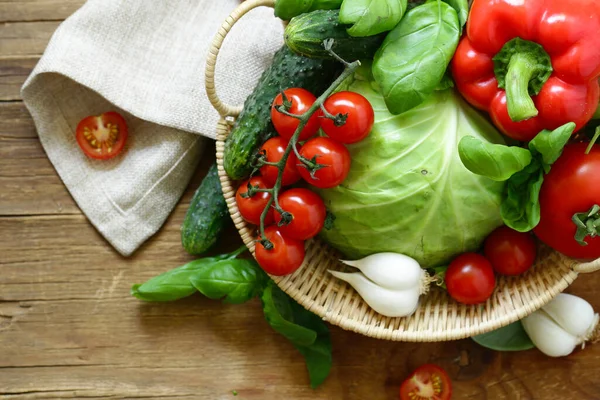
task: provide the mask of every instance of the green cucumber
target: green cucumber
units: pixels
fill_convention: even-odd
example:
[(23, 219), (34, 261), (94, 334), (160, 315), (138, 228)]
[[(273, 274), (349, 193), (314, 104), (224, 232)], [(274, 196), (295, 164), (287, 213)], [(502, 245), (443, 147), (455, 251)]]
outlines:
[(202, 254), (215, 244), (223, 231), (231, 220), (229, 217), (228, 210), (222, 191), (217, 169), (216, 162), (210, 168), (207, 174), (193, 196), (188, 210), (185, 216), (181, 229), (181, 239), (184, 249), (189, 253), (195, 255)]
[(271, 122), (271, 105), (275, 97), (283, 90), (293, 87), (304, 88), (317, 96), (327, 89), (343, 69), (343, 64), (333, 60), (318, 60), (299, 56), (284, 46), (275, 53), (272, 63), (262, 75), (255, 89), (245, 101), (243, 109), (225, 142), (225, 146), (223, 158), (224, 168), (228, 175), (235, 180), (246, 178), (252, 171), (254, 162), (260, 147), (267, 140), (277, 134)]
[(375, 53), (381, 45), (387, 33), (382, 33), (374, 36), (364, 37), (351, 37), (346, 30), (347, 26), (339, 22), (339, 10), (318, 10), (295, 17), (291, 20), (285, 30), (285, 43), (294, 52), (305, 57), (330, 59), (334, 58), (324, 49), (323, 42), (327, 39), (334, 39), (332, 50), (343, 59), (349, 62), (364, 59), (372, 59)]

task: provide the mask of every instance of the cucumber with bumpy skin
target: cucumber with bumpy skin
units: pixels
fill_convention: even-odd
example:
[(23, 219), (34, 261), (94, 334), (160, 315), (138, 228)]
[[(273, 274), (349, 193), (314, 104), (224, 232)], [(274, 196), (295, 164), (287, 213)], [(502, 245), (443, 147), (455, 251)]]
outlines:
[(294, 17), (285, 29), (285, 43), (293, 52), (307, 57), (332, 59), (331, 54), (324, 49), (323, 42), (327, 39), (334, 39), (332, 49), (341, 58), (349, 62), (364, 59), (372, 59), (375, 53), (381, 45), (387, 33), (366, 37), (351, 37), (346, 30), (347, 26), (339, 23), (339, 10), (319, 10)]
[(181, 238), (184, 249), (189, 253), (195, 255), (202, 254), (216, 243), (220, 235), (230, 222), (227, 205), (224, 198), (222, 191), (216, 163), (214, 163), (210, 168), (207, 174), (196, 191), (192, 199), (181, 228)]
[(273, 100), (282, 90), (293, 87), (303, 88), (318, 96), (327, 89), (343, 69), (343, 64), (333, 60), (310, 59), (296, 54), (284, 46), (275, 53), (272, 63), (262, 75), (256, 87), (250, 96), (245, 101), (243, 109), (225, 142), (225, 146), (223, 158), (224, 169), (231, 178), (236, 180), (246, 178), (251, 172), (260, 147), (266, 141), (277, 134), (271, 122), (270, 111)]

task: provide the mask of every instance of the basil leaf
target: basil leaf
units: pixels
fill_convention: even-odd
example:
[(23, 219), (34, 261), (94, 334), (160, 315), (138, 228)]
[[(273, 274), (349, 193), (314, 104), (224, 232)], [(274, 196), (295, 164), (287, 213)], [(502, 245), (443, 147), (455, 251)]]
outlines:
[(402, 18), (407, 8), (407, 0), (344, 0), (340, 8), (339, 21), (343, 24), (354, 25), (347, 29), (348, 34), (355, 37), (359, 37), (372, 36), (384, 32), (392, 30)]
[(516, 146), (511, 147), (499, 144), (493, 144), (489, 142), (478, 139), (472, 136), (465, 136), (460, 140), (458, 148), (460, 158), (464, 166), (473, 173), (484, 176), (496, 181), (506, 181), (514, 174), (522, 170), (531, 163), (532, 156), (530, 151)]
[(499, 329), (483, 334), (472, 337), (472, 340), (484, 347), (498, 351), (520, 351), (535, 348), (535, 346), (524, 329), (520, 321), (518, 321)]
[(535, 138), (530, 141), (529, 147), (533, 155), (541, 155), (545, 172), (548, 173), (552, 164), (559, 158), (565, 145), (566, 145), (572, 134), (576, 126), (574, 122), (570, 122), (552, 131), (546, 130), (541, 131)]
[(224, 303), (237, 304), (241, 304), (257, 296), (265, 285), (268, 278), (254, 260), (242, 259), (234, 259), (221, 261), (196, 272), (189, 279), (194, 288), (207, 297), (213, 299), (223, 299)]
[(311, 385), (314, 388), (321, 384), (329, 374), (332, 364), (332, 349), (329, 331), (326, 325), (319, 317), (305, 309), (289, 297), (270, 280), (261, 297), (265, 317), (270, 325), (278, 332), (290, 340), (299, 352), (304, 356), (309, 374)]
[(469, 7), (468, 0), (442, 0), (451, 6), (456, 12), (458, 17), (461, 29), (465, 26), (468, 17), (469, 11)]
[(428, 96), (434, 92), (442, 80), (459, 41), (460, 29), (458, 18), (455, 10), (447, 4), (438, 0), (426, 3), (410, 10), (393, 30), (388, 34), (383, 43), (375, 55), (373, 65), (373, 75), (382, 92), (386, 104), (390, 112), (394, 114), (400, 114), (422, 103)]
[(540, 222), (540, 215), (539, 194), (544, 178), (544, 171), (538, 159), (533, 159), (530, 165), (521, 171), (513, 175), (507, 182), (507, 193), (501, 205), (501, 216), (506, 225), (515, 230), (522, 232), (526, 232), (531, 230)]
[(132, 286), (131, 294), (140, 300), (160, 302), (171, 301), (177, 300), (191, 295), (197, 291), (190, 281), (190, 277), (195, 273), (216, 263), (230, 256), (228, 255), (221, 256), (205, 258), (196, 260), (152, 278), (143, 284), (136, 284)]

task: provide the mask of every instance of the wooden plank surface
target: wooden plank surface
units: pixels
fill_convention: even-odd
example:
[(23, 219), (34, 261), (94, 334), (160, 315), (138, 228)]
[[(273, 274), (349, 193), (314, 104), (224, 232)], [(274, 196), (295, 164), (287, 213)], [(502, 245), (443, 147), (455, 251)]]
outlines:
[[(37, 60), (57, 23), (84, 1), (52, 0), (0, 1), (0, 399), (64, 399), (68, 398), (119, 399), (304, 399), (380, 400), (397, 398), (398, 386), (411, 370), (424, 363), (435, 362), (448, 370), (455, 388), (454, 399), (539, 400), (600, 399), (600, 345), (591, 345), (567, 358), (553, 360), (536, 351), (504, 354), (483, 349), (470, 340), (442, 343), (418, 344), (379, 341), (331, 327), (335, 361), (331, 375), (321, 389), (310, 390), (303, 361), (294, 348), (266, 325), (258, 301), (239, 306), (225, 305), (196, 296), (170, 304), (144, 304), (129, 296), (130, 285), (191, 260), (180, 246), (179, 228), (193, 192), (212, 161), (212, 155), (204, 159), (183, 198), (163, 228), (129, 259), (119, 256), (82, 215), (48, 161), (36, 135), (34, 125), (19, 97), (19, 88)], [(578, 279), (569, 291), (587, 299), (600, 310), (600, 298), (596, 295), (600, 273)], [(240, 243), (235, 230), (230, 229), (215, 253), (233, 249)]]

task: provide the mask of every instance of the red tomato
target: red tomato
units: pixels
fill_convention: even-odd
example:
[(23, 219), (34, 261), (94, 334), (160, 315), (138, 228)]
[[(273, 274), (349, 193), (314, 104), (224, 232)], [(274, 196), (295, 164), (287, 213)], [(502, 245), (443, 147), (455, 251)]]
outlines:
[(273, 248), (268, 250), (259, 242), (257, 242), (255, 251), (256, 259), (263, 270), (269, 274), (279, 276), (287, 275), (296, 271), (301, 265), (305, 256), (304, 242), (287, 237), (283, 235), (277, 226), (273, 225), (265, 229), (265, 238), (269, 240), (273, 244)]
[(88, 156), (95, 159), (108, 159), (116, 156), (122, 151), (128, 136), (128, 130), (126, 122), (122, 116), (116, 112), (109, 112), (96, 116), (89, 116), (80, 121), (76, 129), (76, 139), (83, 152)]
[[(255, 225), (260, 225), (260, 217), (267, 204), (272, 194), (265, 192), (257, 192), (251, 197), (242, 197), (241, 195), (248, 192), (248, 181), (244, 181), (239, 187), (236, 193), (236, 202), (241, 215), (248, 222)], [(262, 189), (266, 189), (270, 187), (261, 176), (251, 177), (250, 182), (251, 186), (257, 186)], [(273, 209), (270, 209), (265, 219), (265, 225), (273, 224), (274, 216)]]
[[(298, 240), (306, 240), (313, 237), (319, 233), (324, 225), (326, 214), (326, 209), (323, 200), (315, 193), (307, 189), (301, 188), (287, 190), (279, 196), (279, 203), (282, 209), (292, 214), (292, 220), (289, 224), (280, 226), (279, 229), (285, 236)], [(279, 225), (282, 218), (278, 212), (274, 212), (275, 218), (275, 222)]]
[(452, 298), (461, 303), (468, 304), (478, 304), (487, 300), (493, 293), (495, 286), (495, 278), (492, 266), (486, 258), (476, 253), (464, 253), (453, 260), (450, 264), (445, 275), (445, 281), (448, 292)]
[(335, 122), (328, 118), (321, 118), (321, 127), (326, 134), (331, 138), (337, 141), (348, 144), (359, 142), (368, 136), (374, 123), (374, 112), (372, 106), (366, 98), (358, 93), (346, 91), (342, 91), (334, 94), (323, 103), (325, 110), (336, 117), (339, 114), (347, 116), (344, 124), (340, 126), (336, 126)]
[[(271, 111), (271, 116), (272, 122), (279, 135), (289, 140), (295, 132), (300, 122), (297, 118), (291, 117), (276, 110), (274, 106), (283, 104), (283, 98), (280, 92), (275, 99)], [(292, 104), (288, 111), (290, 114), (300, 115), (306, 112), (313, 104), (316, 100), (315, 96), (307, 90), (300, 88), (291, 88), (284, 91), (287, 98)], [(299, 136), (298, 141), (303, 141), (313, 136), (320, 129), (320, 119), (321, 111), (317, 110), (309, 119)]]
[(315, 178), (311, 177), (307, 168), (299, 162), (298, 170), (303, 179), (315, 186), (321, 188), (329, 188), (337, 186), (344, 181), (350, 169), (351, 161), (350, 153), (344, 145), (331, 139), (323, 137), (319, 137), (310, 140), (305, 143), (300, 150), (299, 154), (309, 160), (316, 156), (317, 163), (325, 165), (314, 173)]
[(433, 364), (426, 364), (416, 369), (402, 384), (400, 390), (400, 400), (447, 400), (451, 399), (452, 389), (451, 382), (446, 372), (438, 366)]
[[(261, 148), (261, 153), (263, 150), (266, 154), (266, 161), (271, 162), (279, 162), (283, 156), (287, 147), (289, 140), (279, 137), (273, 137), (265, 142)], [(293, 150), (289, 155), (284, 168), (282, 179), (282, 186), (287, 186), (295, 183), (300, 180), (301, 176), (296, 167), (298, 160)], [(272, 186), (275, 186), (279, 171), (277, 167), (268, 165), (265, 165), (260, 168), (260, 172), (265, 181)]]
[(538, 238), (551, 247), (569, 257), (586, 260), (600, 258), (600, 236), (593, 237), (587, 236), (584, 241), (589, 243), (585, 246), (580, 245), (574, 238), (577, 229), (572, 219), (574, 214), (587, 212), (596, 204), (600, 205), (600, 145), (594, 145), (589, 154), (585, 154), (587, 143), (575, 143), (566, 145), (559, 159), (553, 164), (549, 174), (545, 176), (539, 197), (541, 212), (540, 222), (533, 231)]
[(506, 226), (501, 226), (489, 235), (485, 241), (484, 250), (485, 257), (489, 260), (493, 268), (497, 273), (505, 275), (518, 275), (523, 273), (529, 269), (533, 264), (535, 260), (537, 251), (534, 239), (530, 233), (524, 233), (516, 231)]

